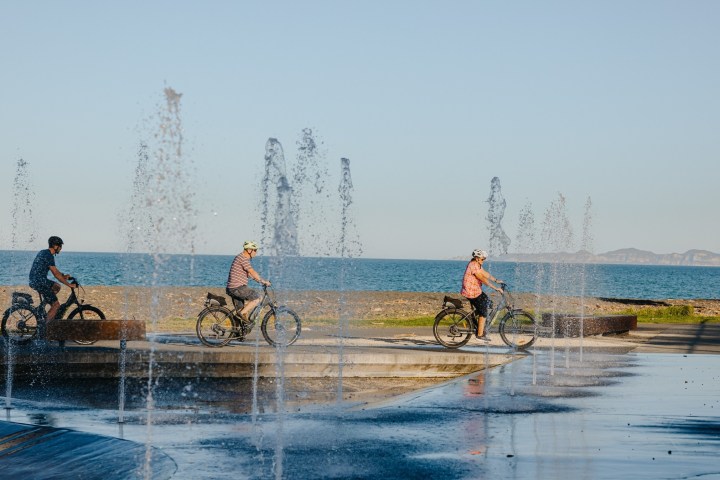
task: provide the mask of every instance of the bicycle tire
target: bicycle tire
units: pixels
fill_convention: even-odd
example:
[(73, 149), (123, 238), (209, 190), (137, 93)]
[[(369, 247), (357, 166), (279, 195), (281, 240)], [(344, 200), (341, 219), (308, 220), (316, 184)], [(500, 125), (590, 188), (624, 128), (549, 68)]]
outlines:
[(205, 345), (211, 347), (220, 347), (228, 344), (232, 339), (237, 338), (233, 333), (233, 329), (235, 325), (230, 311), (223, 307), (216, 306), (212, 306), (202, 310), (198, 316), (196, 327), (196, 333), (201, 342)]
[(3, 337), (8, 341), (16, 345), (25, 345), (34, 339), (37, 335), (38, 325), (36, 312), (27, 306), (23, 305), (13, 305), (5, 311), (2, 320), (1, 328)]
[[(67, 320), (72, 320), (79, 315), (80, 319), (98, 320), (102, 320), (106, 319), (105, 315), (99, 308), (89, 305), (81, 305), (74, 310), (68, 315)], [(94, 344), (97, 340), (73, 340), (76, 344), (83, 345), (90, 345)]]
[[(299, 338), (301, 331), (301, 321), (298, 315), (287, 307), (282, 306), (266, 312), (261, 324), (261, 330), (264, 338), (271, 346), (278, 347), (291, 345)], [(274, 319), (271, 324), (270, 319)]]
[(433, 328), (433, 333), (437, 341), (445, 347), (453, 349), (461, 347), (468, 343), (473, 332), (470, 314), (464, 310), (451, 308), (443, 310), (435, 317)]
[(499, 326), (499, 332), (502, 339), (509, 347), (519, 350), (524, 350), (533, 345), (537, 338), (537, 324), (533, 316), (524, 310), (511, 310), (501, 320)]

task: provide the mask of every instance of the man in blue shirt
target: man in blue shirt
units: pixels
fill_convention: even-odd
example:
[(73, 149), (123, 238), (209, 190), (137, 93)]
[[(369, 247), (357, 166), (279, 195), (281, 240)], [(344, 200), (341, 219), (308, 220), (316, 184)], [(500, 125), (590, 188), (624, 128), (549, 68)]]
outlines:
[(57, 295), (61, 287), (58, 283), (47, 278), (48, 272), (50, 272), (62, 283), (71, 288), (76, 287), (67, 280), (70, 276), (60, 272), (55, 265), (55, 261), (54, 256), (58, 254), (62, 249), (63, 243), (62, 238), (55, 236), (51, 236), (48, 240), (49, 248), (42, 250), (36, 255), (29, 274), (29, 286), (35, 290), (50, 304), (50, 308), (47, 314), (47, 320), (53, 320), (60, 306)]

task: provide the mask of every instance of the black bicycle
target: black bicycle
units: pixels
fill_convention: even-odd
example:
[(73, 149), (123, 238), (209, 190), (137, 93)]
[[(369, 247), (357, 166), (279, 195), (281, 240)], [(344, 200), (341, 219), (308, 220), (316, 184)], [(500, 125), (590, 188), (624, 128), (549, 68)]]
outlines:
[[(497, 305), (492, 305), (485, 321), (485, 336), (489, 333), (492, 326), (499, 317), (498, 331), (505, 344), (514, 349), (523, 350), (528, 348), (536, 341), (538, 333), (538, 326), (533, 316), (525, 310), (514, 307), (513, 300), (507, 289), (507, 285), (500, 283), (502, 291)], [(466, 344), (477, 330), (477, 312), (472, 309), (471, 313), (463, 309), (461, 300), (445, 296), (443, 302), (442, 310), (436, 315), (433, 330), (434, 335), (438, 342), (448, 348), (458, 348)]]
[(252, 310), (246, 322), (239, 315), (243, 305), (239, 300), (234, 305), (234, 310), (229, 309), (225, 297), (208, 293), (205, 302), (205, 308), (199, 313), (196, 325), (196, 333), (202, 343), (211, 347), (218, 347), (226, 345), (233, 340), (244, 341), (255, 325), (256, 321), (262, 314), (261, 331), (266, 341), (273, 346), (287, 346), (293, 344), (301, 334), (301, 321), (299, 316), (286, 306), (278, 305), (274, 298), (274, 294), (268, 293), (268, 287), (263, 284), (263, 295), (259, 304)]
[[(3, 337), (14, 344), (21, 345), (28, 343), (38, 336), (38, 322), (47, 322), (47, 314), (46, 309), (50, 304), (40, 295), (40, 305), (34, 306), (32, 295), (22, 292), (13, 292), (11, 305), (3, 314), (1, 327)], [(75, 285), (67, 299), (59, 308), (53, 321), (69, 321), (75, 319), (103, 320), (106, 318), (103, 312), (97, 307), (84, 303), (84, 290), (75, 277), (68, 277), (68, 282)], [(96, 341), (75, 340), (75, 344), (90, 345)], [(65, 313), (73, 307), (73, 308), (65, 319)], [(82, 296), (78, 298), (78, 291)]]

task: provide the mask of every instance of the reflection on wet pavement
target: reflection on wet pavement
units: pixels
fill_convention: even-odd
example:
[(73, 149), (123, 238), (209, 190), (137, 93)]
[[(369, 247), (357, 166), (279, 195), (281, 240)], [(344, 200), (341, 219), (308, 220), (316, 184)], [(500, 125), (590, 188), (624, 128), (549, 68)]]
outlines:
[[(718, 413), (720, 409), (720, 356), (645, 354), (585, 354), (581, 363), (574, 351), (568, 360), (569, 368), (561, 367), (566, 352), (555, 352), (557, 359), (551, 359), (552, 351), (541, 351), (508, 364), (403, 395), (375, 405), (349, 402), (301, 409), (283, 416), (282, 438), (276, 438), (277, 425), (274, 413), (259, 413), (254, 424), (250, 416), (236, 413), (222, 404), (199, 401), (209, 392), (202, 389), (179, 405), (166, 404), (153, 414), (152, 444), (173, 458), (178, 465), (177, 478), (274, 478), (277, 465), (282, 462), (283, 478), (514, 478), (518, 479), (573, 478), (717, 478), (720, 474), (717, 457), (720, 450)], [(115, 410), (74, 408), (38, 400), (17, 400), (7, 419), (18, 422), (39, 423), (146, 442), (145, 413), (138, 409), (126, 412), (127, 423), (119, 430)], [(235, 391), (235, 395), (250, 395), (250, 391)]]

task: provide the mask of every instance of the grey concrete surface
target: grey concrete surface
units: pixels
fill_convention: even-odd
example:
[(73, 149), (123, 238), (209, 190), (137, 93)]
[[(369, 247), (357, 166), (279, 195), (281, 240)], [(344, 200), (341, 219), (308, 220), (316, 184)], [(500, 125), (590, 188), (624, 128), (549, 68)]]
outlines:
[[(431, 360), (449, 355), (472, 358), (479, 371), (450, 379), (435, 378), (434, 385), (397, 395), (338, 400), (330, 396), (324, 404), (296, 402), (308, 391), (278, 387), (281, 396), (259, 399), (276, 406), (259, 406), (250, 414), (236, 413), (231, 406), (239, 397), (252, 398), (251, 386), (243, 383), (242, 390), (221, 391), (228, 378), (220, 378), (212, 394), (228, 396), (214, 403), (203, 397), (211, 390), (203, 390), (188, 378), (165, 389), (178, 394), (173, 402), (158, 395), (152, 408), (139, 404), (124, 411), (124, 423), (118, 424), (118, 409), (112, 403), (115, 382), (111, 378), (110, 404), (80, 405), (50, 389), (43, 395), (42, 375), (29, 390), (38, 396), (15, 397), (5, 419), (12, 424), (37, 425), (130, 441), (168, 456), (178, 466), (173, 478), (575, 478), (604, 479), (627, 478), (720, 478), (718, 434), (720, 399), (720, 325), (653, 325), (643, 324), (630, 334), (578, 339), (543, 339), (529, 354), (513, 355), (495, 338), (488, 346), (475, 341), (456, 352), (438, 348), (427, 329), (356, 329), (342, 343), (343, 351), (366, 350), (370, 356), (392, 351), (404, 357)], [(337, 355), (339, 340), (327, 332), (309, 331), (297, 347), (297, 353)], [(157, 352), (173, 352), (178, 361), (204, 349), (193, 343), (191, 336), (163, 336), (152, 346)], [(24, 450), (36, 467), (33, 478), (44, 478), (43, 461), (53, 461), (32, 448)], [(228, 346), (217, 352), (232, 356), (255, 346)], [(493, 355), (513, 360), (482, 371)], [(93, 459), (84, 475), (66, 478), (124, 478), (117, 476), (92, 476)], [(102, 392), (89, 390), (81, 395), (86, 402), (100, 397)], [(137, 459), (138, 472), (154, 464)]]

